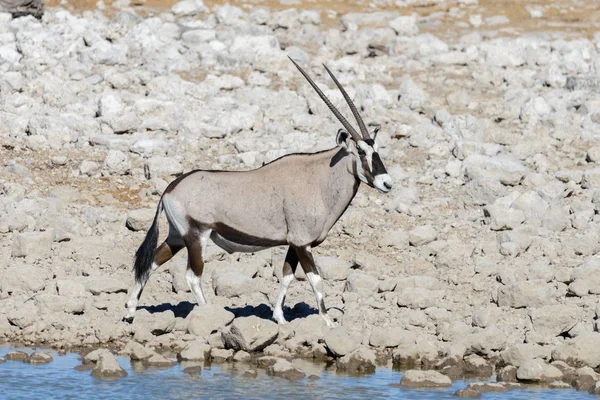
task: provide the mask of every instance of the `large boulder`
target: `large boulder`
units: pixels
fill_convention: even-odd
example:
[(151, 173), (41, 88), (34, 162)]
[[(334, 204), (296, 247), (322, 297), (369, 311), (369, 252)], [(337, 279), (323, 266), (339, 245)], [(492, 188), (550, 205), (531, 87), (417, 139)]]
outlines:
[(290, 362), (284, 359), (277, 359), (275, 363), (271, 366), (267, 368), (267, 373), (270, 375), (284, 378), (293, 381), (304, 378), (306, 374), (297, 368)]
[(508, 365), (502, 368), (497, 372), (496, 379), (499, 382), (517, 382), (517, 372), (518, 368), (512, 365)]
[(433, 336), (427, 335), (418, 335), (414, 343), (407, 342), (400, 345), (393, 351), (392, 356), (393, 363), (397, 365), (407, 365), (420, 364), (425, 359), (433, 359), (438, 357), (439, 351), (437, 341)]
[(401, 290), (398, 295), (397, 302), (398, 306), (416, 309), (423, 309), (436, 306), (439, 301), (445, 297), (445, 290), (432, 290), (416, 287), (412, 288), (408, 287)]
[(471, 349), (475, 353), (487, 355), (492, 353), (492, 352), (504, 350), (506, 347), (509, 339), (504, 331), (494, 325), (485, 328), (477, 332), (468, 335), (464, 337), (464, 344)]
[(114, 379), (123, 377), (127, 376), (127, 372), (120, 366), (115, 356), (108, 352), (103, 352), (99, 357), (95, 367), (92, 371), (91, 376), (96, 378), (107, 379)]
[(128, 356), (131, 360), (136, 361), (143, 361), (153, 356), (156, 353), (152, 350), (135, 341), (131, 340), (126, 345), (118, 354), (121, 356)]
[(399, 16), (392, 20), (388, 22), (388, 25), (395, 31), (397, 35), (402, 36), (414, 36), (419, 32), (419, 28), (417, 18), (415, 14), (407, 16)]
[(169, 359), (160, 354), (154, 352), (150, 357), (144, 360), (144, 364), (148, 366), (160, 368), (167, 368), (177, 364), (177, 360)]
[(464, 186), (464, 193), (462, 197), (464, 202), (469, 205), (486, 205), (493, 204), (495, 200), (506, 195), (507, 191), (506, 187), (500, 183), (497, 179), (487, 179), (476, 179), (469, 182)]
[(338, 370), (356, 374), (374, 373), (376, 368), (376, 357), (372, 350), (361, 347), (353, 351), (338, 359), (337, 358), (336, 365)]
[(154, 156), (149, 158), (147, 162), (147, 170), (151, 178), (152, 177), (161, 177), (177, 176), (183, 173), (183, 168), (179, 161), (169, 157), (158, 156)]
[(600, 381), (600, 375), (596, 372), (590, 367), (583, 367), (579, 368), (574, 371), (565, 368), (557, 362), (557, 367), (562, 367), (565, 377), (564, 381), (570, 381), (572, 385), (576, 390), (581, 391), (585, 391), (590, 390), (594, 386), (596, 382)]
[(232, 349), (228, 349), (212, 348), (210, 354), (210, 358), (212, 362), (223, 363), (221, 362), (226, 362), (231, 361), (234, 355), (234, 351)]
[(500, 287), (498, 291), (498, 296), (497, 300), (500, 307), (505, 306), (515, 308), (527, 308), (542, 307), (551, 303), (555, 302), (556, 292), (554, 286), (547, 283), (543, 280), (532, 280), (519, 282)]
[(134, 231), (147, 231), (150, 227), (152, 223), (156, 213), (156, 209), (148, 208), (142, 208), (129, 211), (127, 215), (126, 224), (127, 228)]
[(136, 314), (133, 324), (134, 333), (140, 330), (148, 330), (154, 335), (162, 335), (170, 332), (174, 329), (176, 322), (174, 313), (170, 310), (162, 311), (164, 312), (150, 313), (145, 310), (139, 310)]
[(56, 287), (58, 295), (68, 297), (85, 297), (90, 295), (87, 292), (84, 284), (78, 281), (66, 279), (56, 280)]
[(52, 356), (44, 352), (35, 352), (30, 355), (28, 360), (27, 362), (31, 364), (36, 364), (36, 365), (49, 363), (53, 360)]
[(28, 232), (17, 234), (13, 240), (12, 255), (14, 257), (28, 257), (36, 259), (44, 259), (50, 257), (53, 240), (53, 234), (49, 231), (44, 232)]
[(110, 150), (107, 155), (104, 161), (104, 166), (108, 172), (112, 175), (124, 175), (129, 173), (131, 166), (127, 155), (121, 151), (117, 150)]
[[(393, 286), (387, 290), (392, 290), (396, 292), (400, 292), (407, 288), (422, 288), (431, 290), (440, 289), (444, 287), (444, 286), (437, 278), (429, 276), (423, 275), (414, 275), (409, 277), (393, 278)], [(380, 291), (387, 291), (383, 290), (380, 284)]]
[(400, 386), (411, 388), (446, 388), (451, 386), (451, 379), (447, 376), (432, 370), (425, 371), (417, 370), (407, 370), (400, 381)]
[(214, 274), (212, 282), (215, 294), (219, 296), (223, 296), (228, 298), (251, 294), (256, 291), (255, 284), (253, 279), (237, 271), (226, 270), (224, 273), (220, 271)]
[[(435, 370), (437, 370), (443, 374), (450, 377), (452, 379), (458, 379), (466, 375), (465, 366), (465, 362), (459, 354), (454, 355), (450, 355), (438, 361), (435, 365)], [(459, 351), (455, 353), (460, 353), (465, 351)]]
[(5, 360), (27, 362), (29, 359), (29, 355), (26, 353), (22, 351), (10, 351), (12, 352), (8, 352), (5, 356)]
[(493, 365), (482, 357), (475, 354), (472, 354), (464, 357), (464, 367), (465, 373), (471, 376), (487, 377), (493, 375)]
[(254, 351), (258, 351), (263, 349), (275, 341), (278, 335), (279, 331), (278, 325), (272, 321), (259, 318), (255, 316), (236, 318), (231, 325), (229, 330), (223, 332), (223, 339), (227, 347), (237, 350), (242, 350), (250, 352)]
[(85, 277), (84, 282), (87, 290), (94, 295), (98, 295), (102, 293), (106, 293), (108, 294), (112, 293), (127, 292), (129, 285), (124, 279), (120, 279), (116, 277), (98, 275), (92, 276)]
[(217, 305), (207, 304), (196, 306), (194, 310), (190, 313), (187, 327), (187, 331), (192, 334), (204, 338), (208, 338), (210, 334), (222, 329), (233, 321), (234, 317), (234, 314)]
[(474, 309), (472, 315), (472, 326), (484, 328), (492, 325), (496, 322), (498, 318), (500, 313), (499, 308), (494, 306), (486, 307), (478, 308)]
[(502, 351), (499, 355), (505, 364), (517, 367), (526, 362), (535, 358), (544, 358), (549, 356), (550, 350), (540, 345), (533, 343), (520, 343), (511, 346)]
[(112, 355), (108, 349), (103, 348), (99, 348), (97, 349), (92, 351), (86, 354), (83, 358), (83, 362), (87, 364), (88, 363), (97, 363), (102, 355), (105, 354), (110, 354)]
[(187, 16), (194, 16), (199, 14), (204, 13), (209, 11), (208, 7), (205, 6), (202, 0), (183, 0), (178, 2), (172, 6), (171, 11), (175, 15), (180, 17)]
[(578, 323), (581, 313), (579, 307), (559, 304), (557, 305), (551, 305), (531, 310), (529, 313), (533, 326), (534, 330), (545, 338), (552, 338), (569, 331)]
[(519, 160), (513, 157), (505, 155), (501, 155), (493, 157), (489, 157), (478, 154), (468, 156), (464, 161), (463, 165), (467, 177), (472, 180), (479, 179), (494, 179), (499, 181), (505, 185), (515, 185), (519, 183), (527, 172), (527, 168), (523, 166)]
[(252, 357), (248, 352), (242, 350), (238, 350), (234, 355), (233, 360), (236, 362), (247, 362), (251, 361)]
[(517, 369), (517, 379), (521, 381), (534, 382), (551, 382), (556, 380), (560, 380), (563, 376), (563, 374), (557, 367), (550, 365), (539, 359), (533, 359), (525, 362)]
[(201, 340), (195, 340), (188, 345), (185, 349), (178, 354), (178, 359), (181, 361), (202, 361), (210, 359), (211, 346), (203, 341)]
[(414, 332), (408, 331), (400, 327), (374, 327), (369, 338), (369, 344), (374, 347), (386, 348), (389, 347), (397, 347), (404, 344), (411, 345), (415, 343), (416, 335)]
[(321, 277), (325, 280), (334, 281), (345, 280), (348, 276), (351, 269), (350, 263), (338, 257), (327, 256), (315, 257), (315, 262), (319, 269)]
[(332, 329), (325, 335), (324, 340), (327, 347), (336, 357), (340, 357), (345, 355), (351, 352), (357, 348), (360, 343), (356, 339), (353, 335), (351, 335), (345, 327), (337, 327)]
[(507, 383), (487, 382), (477, 382), (475, 383), (471, 383), (465, 388), (459, 390), (455, 392), (454, 396), (462, 398), (480, 398), (483, 393), (490, 392), (498, 393), (499, 392), (505, 392), (512, 388)]
[(556, 347), (552, 352), (552, 359), (555, 360), (562, 361), (574, 367), (591, 366), (589, 367), (595, 368), (600, 365), (600, 333), (595, 332), (578, 336), (572, 340), (566, 341), (562, 344)]
[(487, 224), (490, 225), (490, 229), (495, 231), (514, 230), (518, 228), (525, 220), (525, 215), (523, 211), (516, 209), (512, 209), (502, 205), (490, 204), (483, 209)]
[[(267, 71), (275, 65), (279, 65), (276, 60), (282, 56), (279, 42), (276, 36), (272, 35), (263, 35), (259, 36), (249, 35), (236, 35), (229, 49), (229, 55), (236, 63), (249, 64), (262, 68)], [(239, 130), (243, 126), (250, 130), (253, 126), (253, 121), (256, 117), (251, 114), (252, 120), (252, 125), (246, 123), (239, 127), (240, 122), (236, 122), (233, 127), (229, 127), (228, 124), (232, 118), (227, 118), (227, 123), (224, 122), (217, 125), (226, 125), (229, 132), (234, 132)], [(246, 122), (248, 112), (238, 112), (234, 115), (242, 122)], [(252, 113), (260, 111), (257, 106), (255, 111), (253, 106), (251, 109)], [(244, 111), (244, 106), (240, 108)]]
[(437, 238), (437, 233), (435, 229), (430, 225), (420, 226), (415, 228), (409, 232), (409, 243), (413, 246), (417, 247), (420, 246), (425, 245), (433, 241)]
[(61, 296), (44, 292), (37, 295), (35, 299), (36, 304), (39, 308), (40, 315), (55, 312), (63, 312), (73, 314), (80, 314), (84, 312), (85, 308), (85, 297), (69, 297)]
[(530, 223), (534, 223), (536, 225), (540, 225), (541, 221), (545, 215), (549, 205), (536, 191), (527, 191), (516, 198), (510, 207), (512, 209), (523, 211), (525, 219)]
[(313, 314), (303, 318), (294, 320), (295, 324), (294, 327), (294, 339), (298, 341), (304, 341), (309, 343), (313, 342), (315, 343), (323, 338), (325, 334), (329, 330), (324, 319), (319, 314)]
[(29, 301), (30, 302), (25, 302), (22, 306), (9, 310), (7, 317), (9, 323), (23, 329), (31, 326), (39, 320), (39, 316), (38, 315), (39, 309), (33, 302)]
[(273, 356), (264, 356), (257, 359), (257, 361), (258, 367), (263, 368), (267, 368), (267, 369), (275, 364), (280, 358)]
[(19, 265), (10, 267), (3, 271), (1, 280), (0, 281), (0, 288), (2, 292), (12, 294), (34, 293), (44, 289), (47, 280), (51, 271), (32, 265)]
[(401, 251), (407, 249), (409, 246), (409, 236), (407, 232), (400, 230), (395, 230), (393, 231), (387, 231), (382, 234), (378, 241), (378, 246), (382, 248), (391, 247)]
[(358, 273), (356, 272), (351, 274), (347, 278), (345, 288), (344, 290), (348, 292), (353, 292), (376, 293), (378, 290), (379, 283), (376, 278), (369, 275), (362, 273)]

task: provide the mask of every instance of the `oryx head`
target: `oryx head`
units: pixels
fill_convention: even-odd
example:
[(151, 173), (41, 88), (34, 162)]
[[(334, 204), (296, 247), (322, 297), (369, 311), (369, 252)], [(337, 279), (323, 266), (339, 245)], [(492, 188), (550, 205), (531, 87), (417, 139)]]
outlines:
[(354, 104), (347, 93), (339, 82), (329, 69), (324, 65), (325, 68), (342, 94), (349, 106), (358, 124), (361, 134), (359, 134), (331, 102), (302, 68), (290, 57), (290, 59), (345, 128), (339, 130), (336, 139), (338, 145), (343, 147), (356, 159), (356, 173), (359, 179), (368, 185), (375, 188), (382, 193), (386, 193), (390, 191), (392, 187), (392, 181), (378, 153), (378, 149), (375, 140), (380, 127), (379, 124), (374, 128), (372, 138)]

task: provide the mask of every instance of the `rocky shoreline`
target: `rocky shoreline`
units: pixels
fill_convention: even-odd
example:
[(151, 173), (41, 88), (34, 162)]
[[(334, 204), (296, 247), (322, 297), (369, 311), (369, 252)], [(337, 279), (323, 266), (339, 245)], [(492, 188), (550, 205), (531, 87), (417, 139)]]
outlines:
[[(258, 367), (299, 377), (286, 360), (302, 358), (326, 361), (339, 371), (368, 374), (381, 362), (443, 374), (408, 373), (407, 386), (479, 374), (508, 383), (473, 386), (462, 394), (513, 388), (515, 381), (597, 391), (600, 365), (599, 301), (600, 289), (600, 189), (599, 36), (573, 38), (573, 32), (533, 32), (509, 37), (508, 17), (480, 18), (485, 9), (475, 1), (460, 1), (442, 12), (406, 15), (401, 11), (342, 14), (336, 26), (322, 24), (320, 11), (301, 9), (240, 8), (229, 5), (208, 7), (198, 0), (187, 0), (145, 17), (126, 7), (110, 18), (98, 10), (77, 14), (51, 7), (41, 20), (0, 14), (0, 189), (0, 341), (68, 350), (108, 347), (140, 360), (171, 364), (191, 353), (205, 360), (255, 360)], [(209, 306), (194, 306), (184, 278), (186, 255), (180, 254), (151, 277), (132, 325), (121, 321), (132, 282), (131, 259), (152, 219), (160, 194), (175, 176), (192, 169), (250, 169), (288, 153), (315, 151), (333, 147), (338, 125), (287, 59), (288, 54), (304, 66), (339, 108), (345, 110), (341, 96), (329, 83), (320, 63), (326, 63), (343, 83), (368, 122), (383, 125), (378, 138), (381, 154), (396, 184), (388, 197), (363, 186), (325, 243), (315, 250), (325, 289), (325, 301), (337, 327), (329, 330), (314, 309), (312, 293), (301, 272), (289, 290), (284, 315), (290, 323), (278, 326), (271, 320), (285, 249), (228, 255), (215, 246), (209, 247), (203, 283)], [(455, 24), (459, 37), (443, 40), (428, 31), (441, 24)], [(115, 366), (106, 354), (107, 370)]]

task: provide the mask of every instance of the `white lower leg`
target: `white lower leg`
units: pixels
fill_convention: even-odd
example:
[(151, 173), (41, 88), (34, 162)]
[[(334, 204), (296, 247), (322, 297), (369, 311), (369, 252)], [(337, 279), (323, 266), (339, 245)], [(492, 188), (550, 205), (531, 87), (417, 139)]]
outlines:
[(322, 289), (323, 285), (321, 276), (312, 272), (308, 272), (306, 275), (312, 288), (317, 302), (317, 306), (319, 313), (324, 319), (329, 327), (333, 327), (334, 326), (333, 322), (330, 318), (325, 307), (323, 294)]
[(195, 274), (191, 268), (187, 268), (185, 277), (187, 282), (198, 304), (201, 305), (206, 304), (206, 300), (203, 294), (201, 283), (201, 279)]
[(293, 273), (288, 273), (290, 274), (283, 275), (281, 279), (280, 285), (280, 289), (273, 312), (273, 317), (279, 324), (283, 324), (287, 323), (284, 317), (282, 308), (286, 295), (289, 286), (294, 279)]
[(143, 288), (143, 286), (140, 282), (136, 282), (135, 288), (132, 292), (130, 299), (127, 301), (126, 306), (127, 310), (128, 310), (126, 318), (129, 319), (133, 318), (133, 316), (136, 310), (139, 297), (141, 292)]
[[(132, 319), (135, 313), (140, 296), (142, 291), (144, 287), (147, 282), (147, 278), (144, 282), (137, 281), (134, 289), (129, 299), (126, 304), (126, 307), (128, 311), (126, 319)], [(150, 273), (148, 277), (160, 266), (153, 262)]]

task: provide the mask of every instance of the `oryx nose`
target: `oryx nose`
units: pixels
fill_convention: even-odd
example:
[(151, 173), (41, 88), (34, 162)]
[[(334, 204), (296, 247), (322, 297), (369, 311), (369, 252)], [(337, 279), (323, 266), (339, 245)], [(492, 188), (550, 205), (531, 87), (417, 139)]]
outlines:
[(382, 184), (384, 185), (386, 189), (390, 190), (392, 189), (392, 185), (391, 182), (388, 182), (386, 181)]

